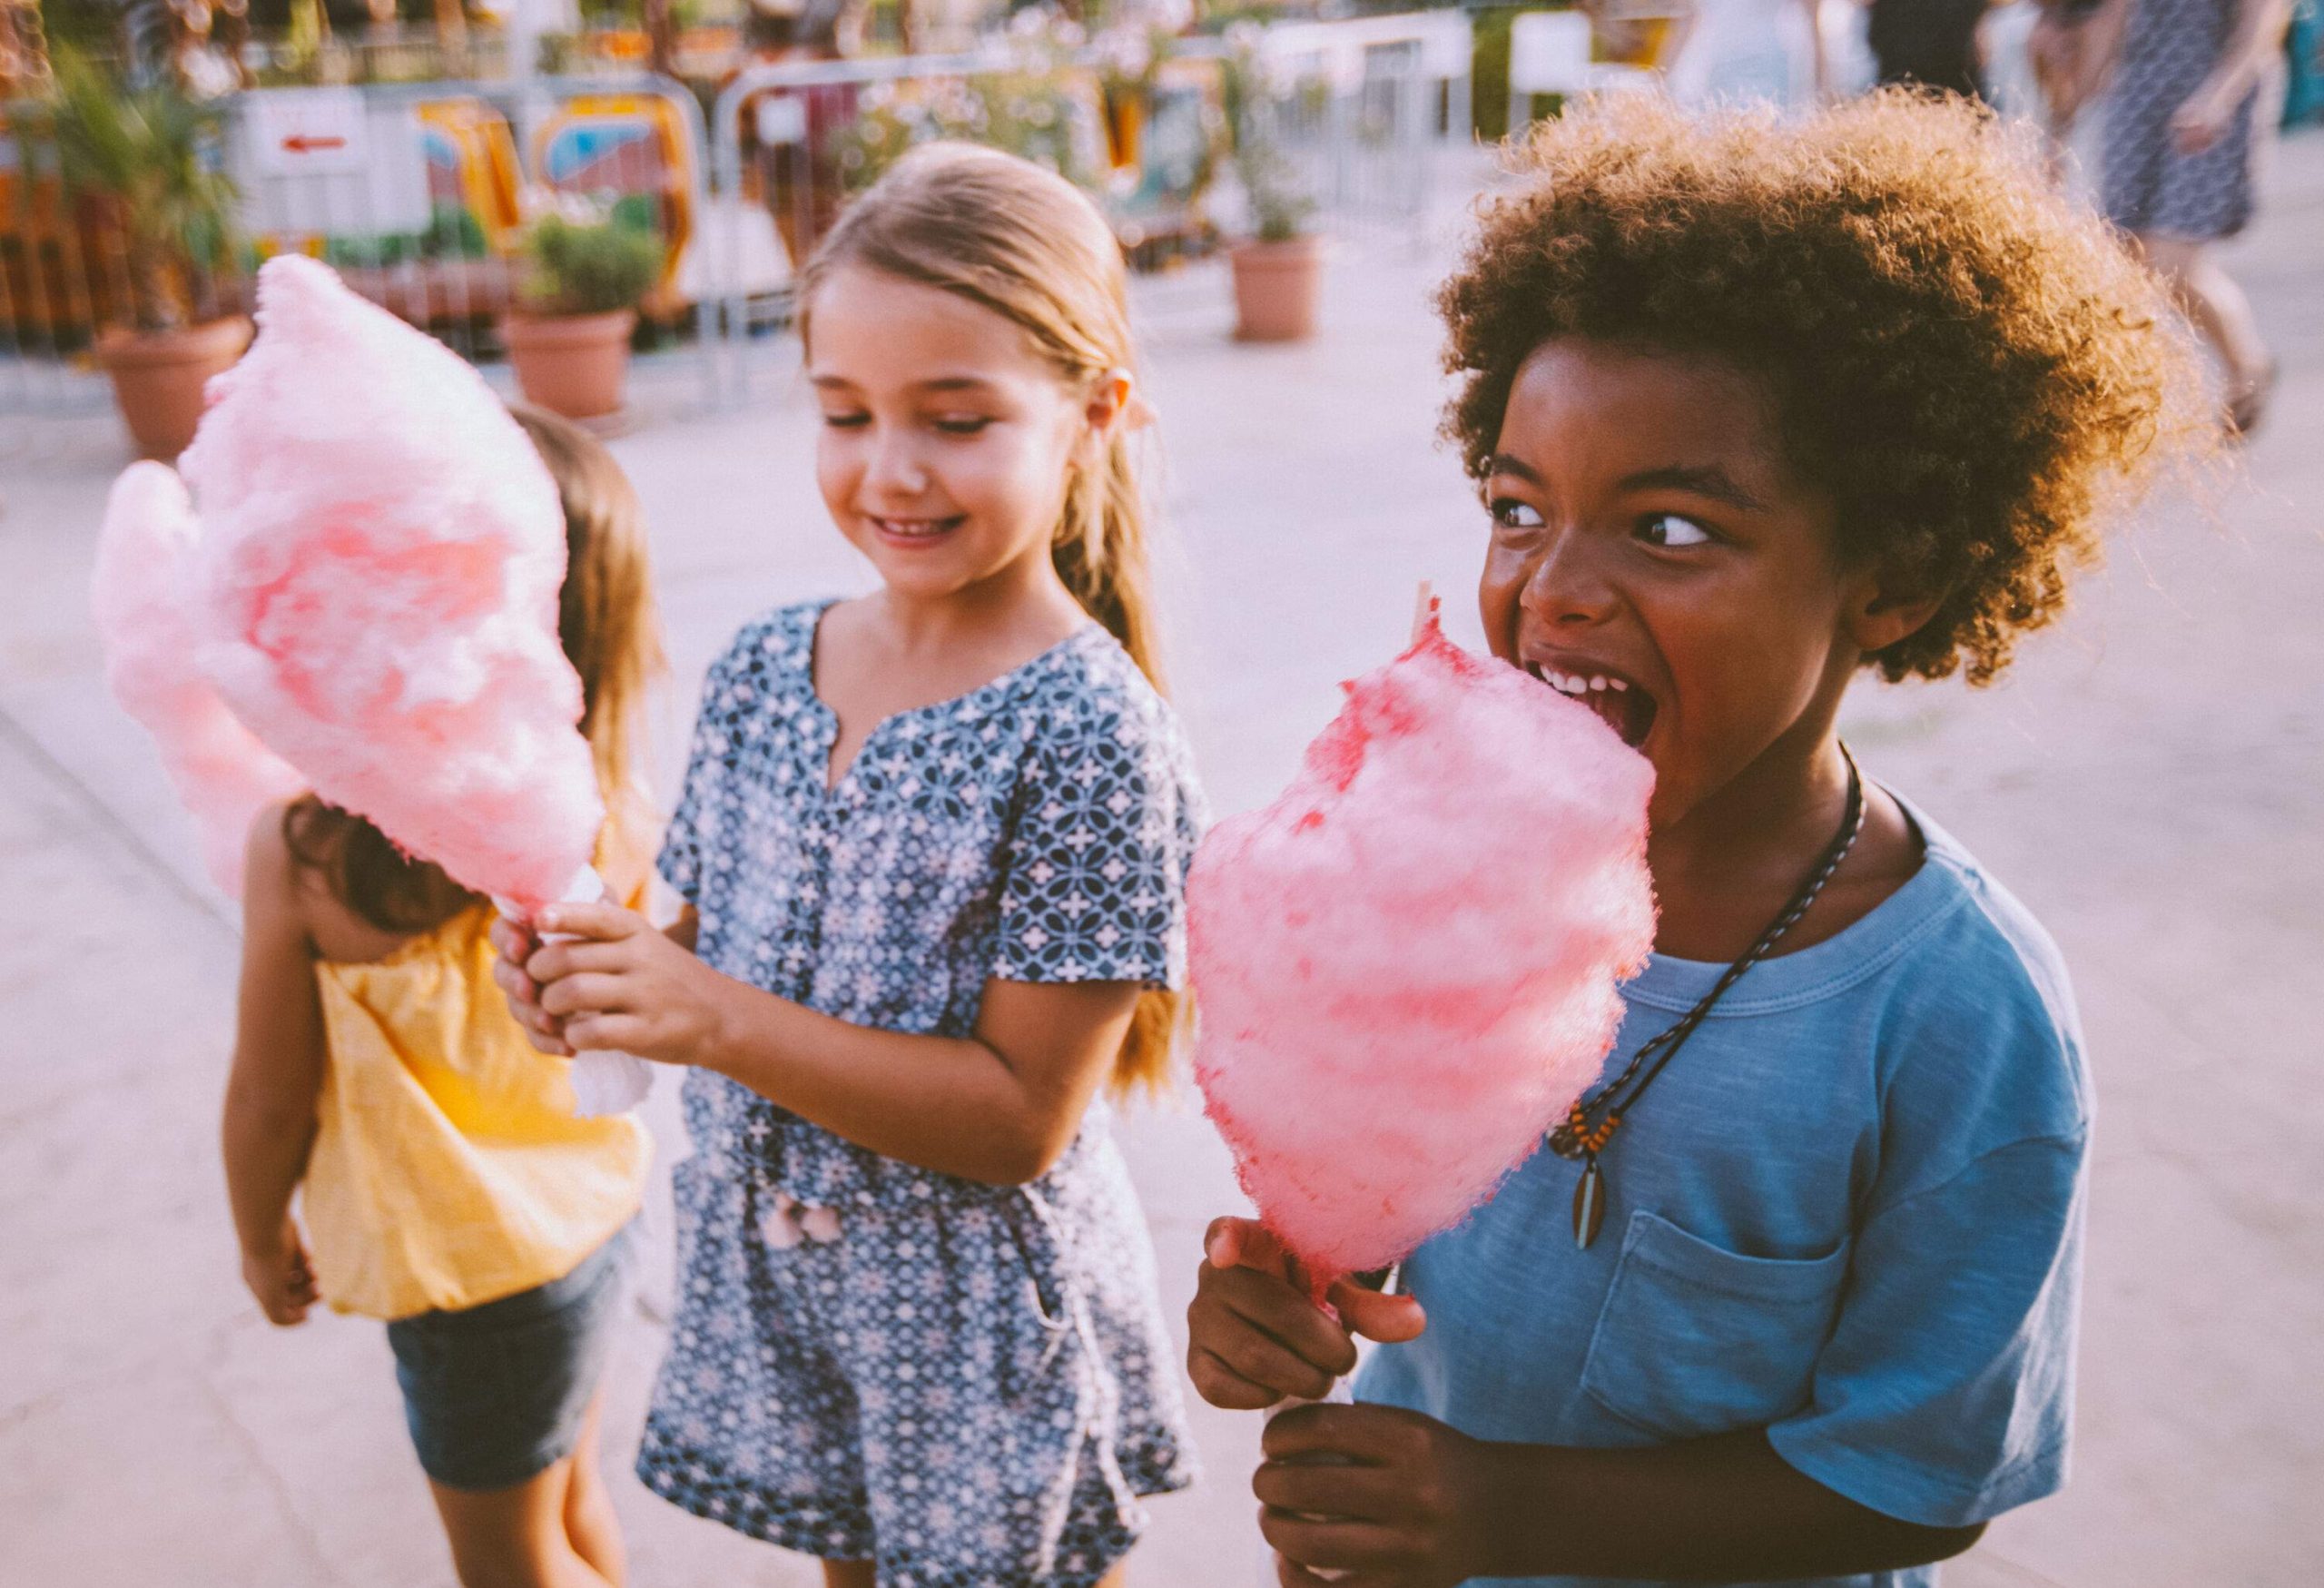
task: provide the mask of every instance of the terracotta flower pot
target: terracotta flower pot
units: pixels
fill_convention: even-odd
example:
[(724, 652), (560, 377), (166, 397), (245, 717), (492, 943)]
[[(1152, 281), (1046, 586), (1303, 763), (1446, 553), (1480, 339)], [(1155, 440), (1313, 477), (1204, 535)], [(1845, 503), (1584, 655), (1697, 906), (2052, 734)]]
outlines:
[(1285, 341), (1305, 340), (1314, 334), (1322, 282), (1324, 251), (1321, 238), (1311, 235), (1274, 242), (1251, 242), (1234, 248), (1229, 254), (1237, 313), (1236, 338), (1251, 341)]
[(108, 331), (99, 338), (94, 352), (113, 384), (118, 407), (142, 458), (171, 461), (191, 442), (204, 409), (204, 387), (210, 378), (227, 370), (239, 359), (252, 337), (252, 324), (247, 318), (234, 316), (171, 331), (143, 332), (123, 329)]
[(625, 310), (603, 314), (550, 317), (511, 314), (503, 323), (503, 335), (520, 390), (527, 400), (570, 419), (594, 419), (614, 414), (621, 409), (635, 311)]

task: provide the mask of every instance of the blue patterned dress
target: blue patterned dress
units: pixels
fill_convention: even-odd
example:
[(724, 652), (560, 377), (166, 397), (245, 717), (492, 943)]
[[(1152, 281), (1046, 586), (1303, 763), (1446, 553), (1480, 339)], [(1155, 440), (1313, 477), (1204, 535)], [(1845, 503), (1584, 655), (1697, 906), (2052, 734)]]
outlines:
[[(1175, 1371), (1156, 1299), (1153, 1254), (1101, 1101), (1061, 1160), (1031, 1185), (1000, 1189), (914, 1167), (855, 1146), (721, 1076), (694, 1070), (683, 1093), (693, 1155), (677, 1164), (678, 1309), (637, 1465), (642, 1480), (674, 1504), (753, 1536), (826, 1559), (874, 1559), (881, 1588), (1092, 1584), (1134, 1542), (1144, 1521), (1138, 1497), (1186, 1486), (1194, 1477)], [(817, 605), (785, 608), (746, 626), (708, 676), (684, 794), (661, 856), (662, 872), (699, 912), (698, 954), (718, 971), (864, 1027), (959, 1037), (971, 1031), (988, 978), (1041, 982), (1102, 980), (1177, 985), (1184, 971), (1183, 883), (1200, 824), (1199, 797), (1177, 721), (1113, 638), (1095, 624), (968, 695), (881, 722), (836, 786), (824, 787), (837, 722), (812, 688)]]
[(2196, 154), (2179, 153), (2171, 134), (2171, 118), (2211, 74), (2231, 39), (2240, 8), (2232, 0), (2132, 0), (2119, 60), (2107, 96), (2101, 172), (2102, 206), (2109, 220), (2127, 232), (2193, 241), (2210, 241), (2236, 235), (2247, 225), (2253, 210), (2253, 168), (2259, 87), (2248, 92), (2219, 141)]

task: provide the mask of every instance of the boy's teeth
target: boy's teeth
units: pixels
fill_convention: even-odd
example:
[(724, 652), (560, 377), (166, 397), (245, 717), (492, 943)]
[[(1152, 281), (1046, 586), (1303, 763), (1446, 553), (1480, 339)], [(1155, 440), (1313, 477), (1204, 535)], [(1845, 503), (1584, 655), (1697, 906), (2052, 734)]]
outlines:
[(1593, 693), (1625, 692), (1631, 686), (1620, 677), (1594, 675), (1589, 676), (1564, 674), (1534, 663), (1530, 668), (1535, 676), (1561, 693), (1577, 697)]

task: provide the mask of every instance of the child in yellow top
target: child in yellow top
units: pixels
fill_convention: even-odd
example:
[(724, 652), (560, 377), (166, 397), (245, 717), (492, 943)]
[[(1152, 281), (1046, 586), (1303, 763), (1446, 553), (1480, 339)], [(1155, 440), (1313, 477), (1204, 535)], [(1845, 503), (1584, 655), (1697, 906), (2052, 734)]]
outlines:
[[(411, 1433), (465, 1583), (609, 1584), (624, 1577), (621, 1541), (596, 1458), (597, 1385), (622, 1296), (622, 1237), (640, 1204), (650, 1142), (634, 1117), (575, 1118), (567, 1062), (532, 1050), (491, 982), (490, 905), (431, 865), (405, 859), (370, 824), (308, 796), (262, 814), (249, 840), (240, 1025), (225, 1111), (224, 1156), (246, 1282), (275, 1325), (300, 1324), (314, 1303), (388, 1320)], [(519, 408), (517, 415), (558, 481), (567, 524), (568, 567), (561, 595), (560, 638), (584, 685), (585, 731), (612, 812), (598, 863), (618, 896), (639, 897), (647, 873), (627, 764), (639, 697), (661, 660), (641, 518), (631, 487), (601, 445), (565, 421)], [(294, 1190), (302, 1192), (305, 1237), (290, 1211)]]

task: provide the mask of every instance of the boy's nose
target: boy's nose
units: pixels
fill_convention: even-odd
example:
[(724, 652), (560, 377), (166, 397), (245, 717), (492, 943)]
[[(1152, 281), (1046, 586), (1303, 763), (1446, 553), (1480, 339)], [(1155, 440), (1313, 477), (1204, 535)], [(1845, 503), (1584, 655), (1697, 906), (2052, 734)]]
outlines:
[(1538, 621), (1551, 626), (1600, 622), (1612, 611), (1619, 601), (1591, 537), (1569, 531), (1551, 537), (1528, 573), (1521, 592), (1521, 605)]

